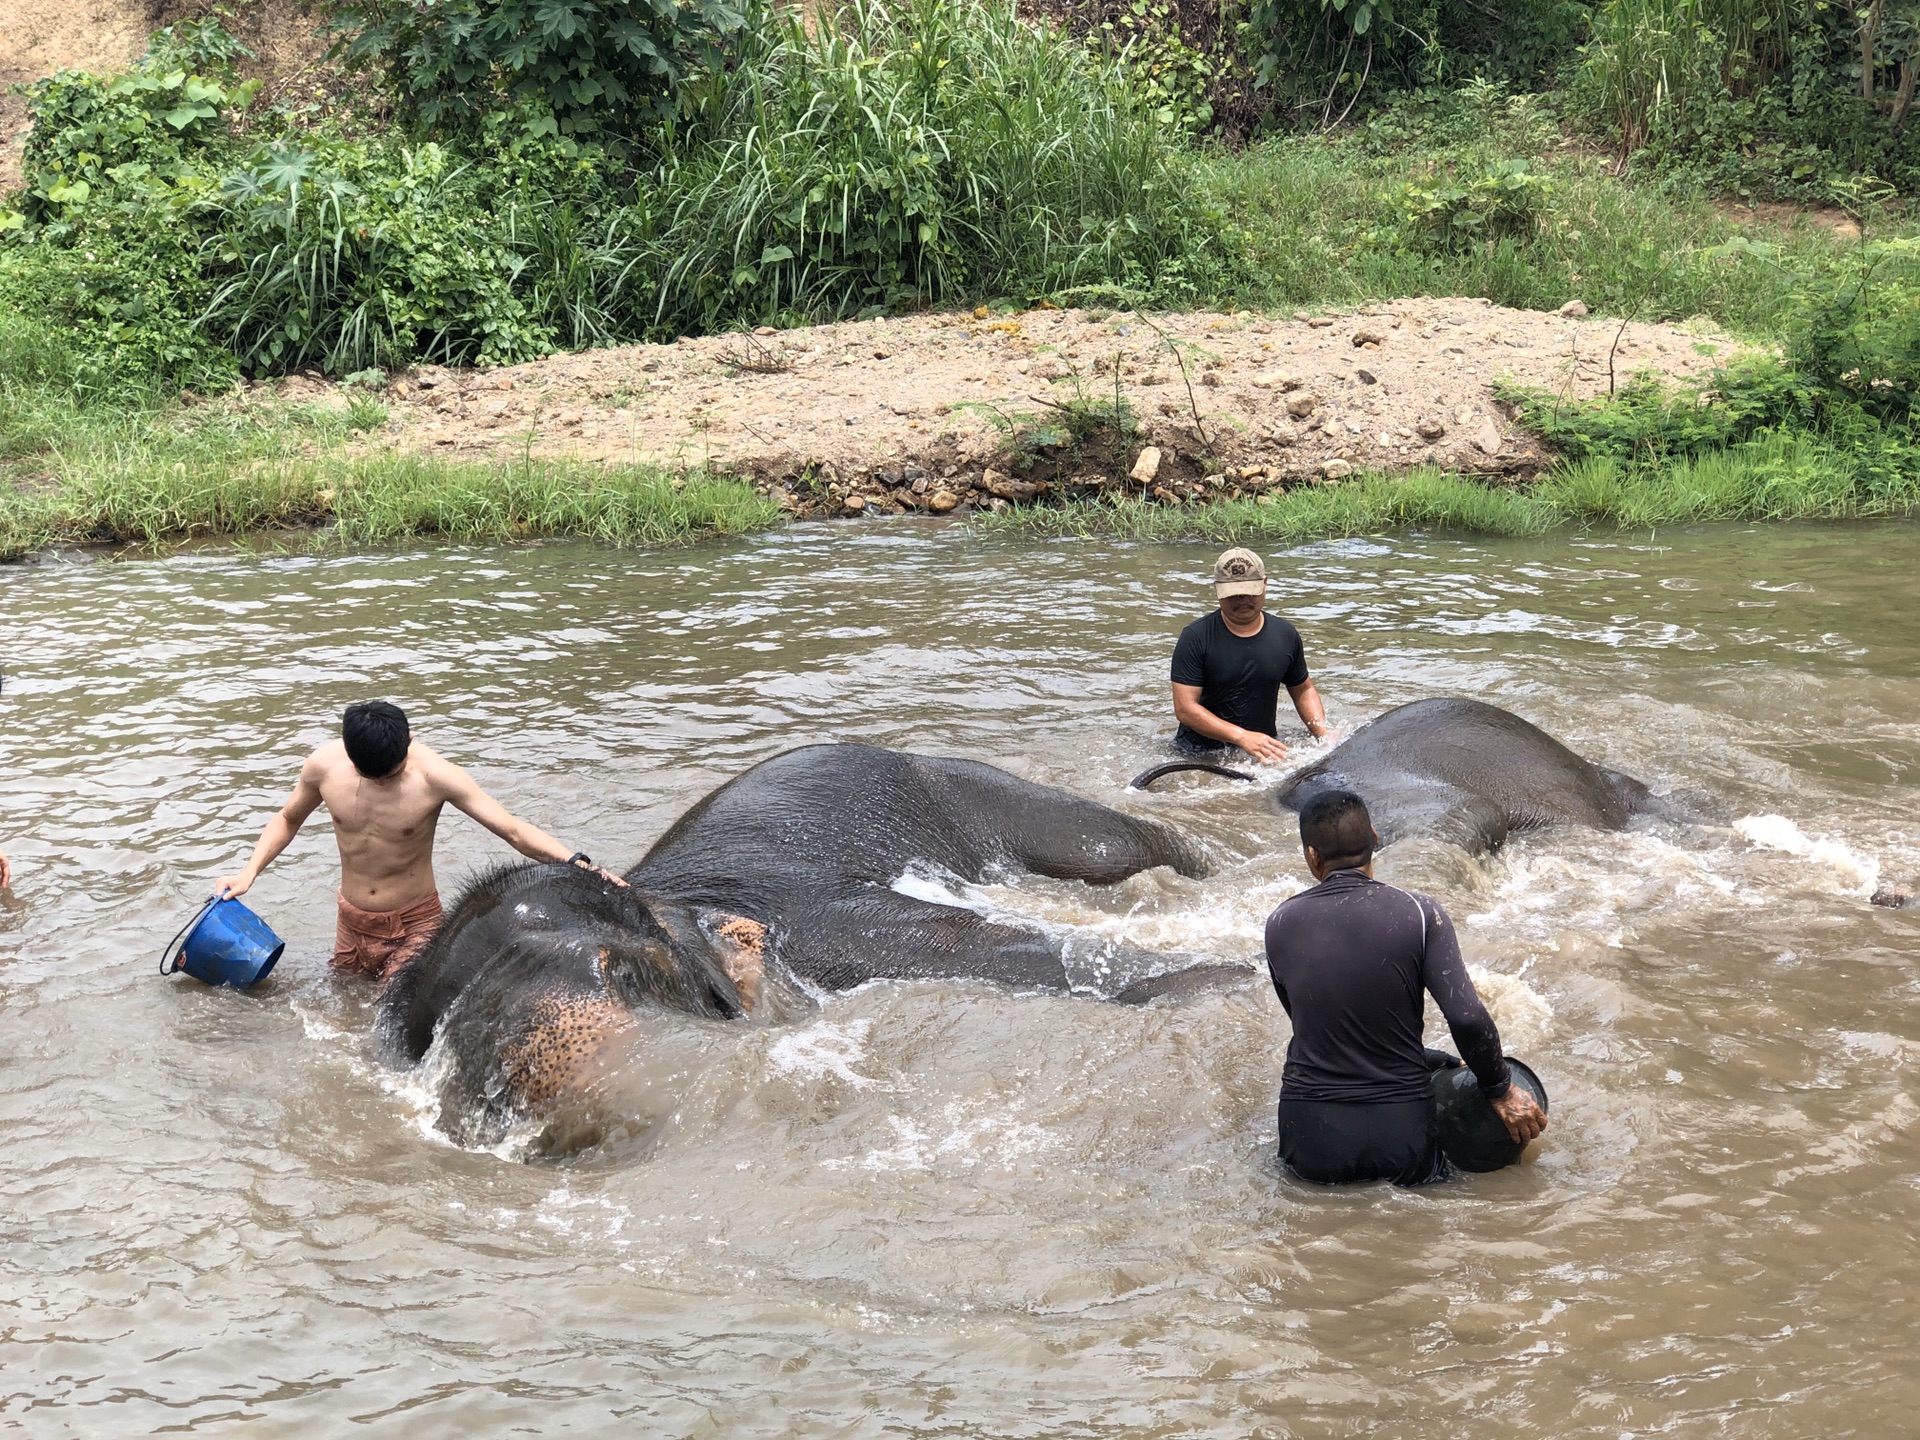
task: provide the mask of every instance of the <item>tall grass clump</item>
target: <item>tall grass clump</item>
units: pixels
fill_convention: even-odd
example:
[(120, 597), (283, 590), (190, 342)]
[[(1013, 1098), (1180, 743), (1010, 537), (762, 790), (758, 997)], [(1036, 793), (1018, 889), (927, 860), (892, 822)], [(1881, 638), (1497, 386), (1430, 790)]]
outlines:
[(1676, 127), (1721, 89), (1729, 39), (1716, 31), (1714, 20), (1730, 20), (1750, 37), (1754, 19), (1740, 13), (1749, 0), (1610, 0), (1593, 11), (1591, 36), (1579, 80), (1589, 106), (1618, 134), (1623, 151), (1640, 150), (1656, 134)]
[(663, 158), (655, 188), (665, 266), (660, 315), (702, 329), (739, 317), (846, 315), (871, 307), (946, 301), (983, 293), (1034, 296), (1120, 288), (1172, 298), (1221, 261), (1206, 253), (1214, 225), (1190, 192), (1175, 135), (1131, 96), (1114, 67), (1063, 34), (1028, 25), (1008, 6), (971, 0), (858, 0), (835, 13), (781, 10), (746, 39), (735, 64), (688, 86), (691, 119)]

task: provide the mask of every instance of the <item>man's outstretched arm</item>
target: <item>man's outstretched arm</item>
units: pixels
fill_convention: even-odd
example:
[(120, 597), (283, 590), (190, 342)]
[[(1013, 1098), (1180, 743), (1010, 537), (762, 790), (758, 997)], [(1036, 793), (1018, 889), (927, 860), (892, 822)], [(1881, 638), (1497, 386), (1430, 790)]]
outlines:
[[(547, 832), (513, 815), (483, 790), (463, 768), (438, 757), (434, 775), (435, 784), (445, 800), (529, 858), (552, 862), (566, 862), (576, 852)], [(624, 887), (626, 882), (606, 869), (596, 867), (599, 874), (610, 882)]]
[(220, 879), (215, 886), (216, 894), (236, 898), (246, 893), (262, 871), (283, 851), (321, 801), (319, 786), (320, 767), (314, 757), (310, 756), (303, 766), (294, 791), (282, 808), (267, 823), (248, 861), (240, 872)]

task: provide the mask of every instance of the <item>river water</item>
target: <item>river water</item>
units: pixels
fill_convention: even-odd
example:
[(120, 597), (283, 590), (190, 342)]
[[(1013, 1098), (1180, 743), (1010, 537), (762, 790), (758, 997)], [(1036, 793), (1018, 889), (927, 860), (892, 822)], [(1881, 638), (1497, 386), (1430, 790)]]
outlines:
[[(215, 876), (235, 866), (345, 702), (380, 693), (517, 812), (622, 867), (707, 789), (786, 746), (838, 738), (977, 757), (1189, 828), (1220, 862), (1206, 881), (1147, 875), (1107, 893), (1039, 880), (969, 890), (951, 899), (1233, 961), (1254, 958), (1263, 914), (1303, 882), (1290, 822), (1248, 790), (1201, 779), (1127, 797), (1125, 778), (1162, 756), (1171, 639), (1205, 604), (1206, 547), (1004, 542), (911, 522), (818, 528), (658, 555), (566, 546), (319, 557), (212, 554), (1, 569), (0, 842), (17, 867), (0, 912), (0, 1426), (36, 1435), (626, 1433), (680, 1436), (1880, 1436), (1909, 1432), (1920, 1403), (1917, 912), (1870, 908), (1872, 889), (1920, 873), (1920, 642), (1912, 526), (1747, 529), (1515, 543), (1421, 537), (1312, 545), (1271, 557), (1275, 606), (1298, 620), (1337, 725), (1431, 694), (1485, 696), (1658, 788), (1702, 791), (1732, 824), (1529, 836), (1484, 864), (1428, 843), (1388, 851), (1382, 874), (1442, 898), (1508, 1040), (1551, 1088), (1554, 1125), (1528, 1165), (1422, 1192), (1313, 1190), (1276, 1174), (1273, 1107), (1287, 1026), (1265, 982), (1148, 1010), (955, 986), (872, 986), (781, 1029), (661, 1022), (627, 1082), (638, 1140), (549, 1164), (457, 1148), (437, 1135), (432, 1092), (372, 1058), (367, 990), (326, 974), (335, 861), (322, 815), (249, 898), (292, 943), (272, 981), (245, 996), (153, 974), (158, 949)], [(458, 816), (442, 827), (443, 884), (500, 852)]]

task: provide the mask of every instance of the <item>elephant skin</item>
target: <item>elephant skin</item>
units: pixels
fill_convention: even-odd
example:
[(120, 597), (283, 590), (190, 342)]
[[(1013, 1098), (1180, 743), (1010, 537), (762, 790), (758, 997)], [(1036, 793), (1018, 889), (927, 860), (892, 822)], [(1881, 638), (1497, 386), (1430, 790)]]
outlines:
[(1389, 711), (1361, 727), (1321, 760), (1289, 777), (1274, 795), (1281, 807), (1298, 812), (1315, 794), (1331, 789), (1351, 789), (1365, 800), (1384, 845), (1412, 835), (1428, 835), (1481, 854), (1499, 848), (1511, 834), (1565, 824), (1608, 830), (1623, 830), (1635, 815), (1673, 813), (1672, 808), (1635, 778), (1590, 763), (1535, 726), (1503, 709), (1472, 699), (1442, 698), (1418, 701)]
[[(517, 865), (481, 875), (455, 902), (430, 943), (395, 975), (381, 999), (378, 1029), (394, 1061), (413, 1065), (440, 1041), (442, 1120), (461, 1139), (487, 1141), (514, 1119), (580, 1088), (598, 1051), (642, 1010), (673, 1011), (717, 1021), (776, 1018), (810, 1002), (805, 991), (841, 991), (872, 980), (979, 980), (1048, 993), (1070, 991), (1065, 936), (902, 895), (891, 887), (912, 867), (930, 867), (976, 883), (1017, 870), (1104, 886), (1159, 865), (1191, 877), (1206, 873), (1199, 853), (1175, 830), (972, 761), (926, 757), (857, 745), (819, 745), (786, 752), (733, 779), (684, 814), (628, 874), (625, 891), (573, 865)], [(1132, 1003), (1195, 990), (1243, 969), (1205, 965), (1165, 974), (1165, 958), (1124, 951), (1108, 958), (1115, 973), (1136, 977), (1109, 997)]]

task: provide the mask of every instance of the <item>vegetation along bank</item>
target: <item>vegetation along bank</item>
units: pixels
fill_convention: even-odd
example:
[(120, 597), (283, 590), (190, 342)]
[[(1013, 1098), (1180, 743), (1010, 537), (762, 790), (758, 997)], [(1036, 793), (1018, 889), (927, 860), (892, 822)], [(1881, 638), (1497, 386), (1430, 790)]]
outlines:
[[(1683, 70), (1615, 7), (1509, 6), (1495, 32), (1447, 9), (1205, 7), (1238, 29), (1169, 6), (1027, 12), (973, 0), (857, 4), (836, 12), (578, 0), (572, 32), (523, 0), (367, 1), (311, 11), (248, 3), (169, 26), (120, 74), (66, 69), (32, 86), (19, 183), (0, 216), (0, 553), (322, 524), (333, 541), (587, 533), (614, 542), (665, 541), (808, 516), (978, 513), (986, 524), (1147, 534), (1303, 534), (1424, 523), (1501, 530), (1707, 518), (1906, 513), (1920, 496), (1911, 414), (1920, 372), (1920, 232), (1907, 217), (1907, 112), (1920, 63), (1885, 37), (1852, 35), (1853, 88), (1781, 90), (1775, 43), (1789, 36), (1804, 80), (1825, 50), (1793, 11), (1739, 29), (1733, 12), (1696, 13)], [(1743, 166), (1711, 161), (1712, 135), (1744, 114)], [(1643, 115), (1624, 103), (1641, 65), (1671, 77)], [(1350, 57), (1338, 73), (1312, 68), (1330, 44)], [(1819, 174), (1781, 167), (1811, 145)]]

